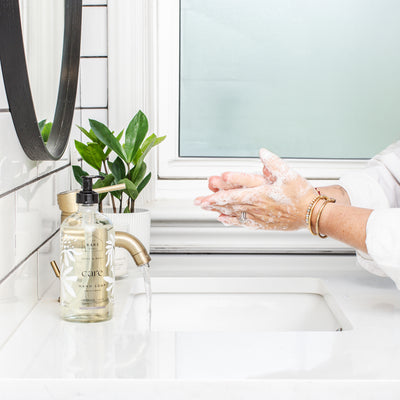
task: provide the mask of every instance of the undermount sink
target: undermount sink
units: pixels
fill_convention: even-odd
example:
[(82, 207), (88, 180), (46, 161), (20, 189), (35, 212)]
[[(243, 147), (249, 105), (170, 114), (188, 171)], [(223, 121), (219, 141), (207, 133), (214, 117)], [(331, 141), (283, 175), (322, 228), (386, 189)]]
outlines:
[(279, 278), (263, 277), (152, 277), (152, 316), (151, 332), (148, 331), (148, 305), (143, 278), (137, 276), (117, 282), (115, 315), (112, 320), (97, 324), (76, 324), (58, 319), (58, 306), (54, 295), (40, 302), (40, 307), (32, 313), (2, 352), (3, 361), (11, 359), (24, 360), (23, 365), (0, 363), (0, 375), (10, 377), (23, 376), (27, 378), (106, 378), (203, 379), (257, 379), (267, 377), (297, 377), (305, 371), (317, 371), (344, 363), (337, 355), (337, 349), (342, 347), (350, 335), (335, 331), (352, 329), (351, 325), (328, 290), (328, 286), (323, 279), (283, 277)]
[[(338, 331), (351, 329), (351, 325), (326, 288), (322, 280), (313, 278), (197, 278), (152, 278), (152, 331), (167, 332), (227, 332), (310, 331)], [(138, 288), (132, 288), (133, 307), (138, 311), (134, 313), (137, 317), (146, 305), (146, 295)]]

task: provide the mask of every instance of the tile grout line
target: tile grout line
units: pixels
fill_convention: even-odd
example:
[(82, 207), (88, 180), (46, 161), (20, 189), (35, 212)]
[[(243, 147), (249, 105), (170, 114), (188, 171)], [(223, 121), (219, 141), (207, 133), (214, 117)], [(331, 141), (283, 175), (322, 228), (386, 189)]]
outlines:
[(83, 8), (98, 7), (107, 7), (107, 4), (86, 4), (82, 5)]
[(69, 160), (68, 164), (51, 171), (36, 178), (27, 182), (7, 191), (1, 194), (0, 195), (0, 199), (9, 195), (23, 188), (39, 181), (47, 177), (64, 169), (70, 166), (71, 166), (71, 162)]
[(108, 57), (108, 55), (97, 55), (93, 56), (87, 55), (89, 56), (80, 56), (80, 59), (107, 59)]
[(22, 260), (14, 267), (2, 278), (0, 280), (0, 285), (11, 275), (17, 270), (31, 257), (42, 247), (49, 241), (53, 239), (59, 232), (61, 228), (57, 228), (55, 232), (52, 234), (44, 241), (37, 247), (32, 251)]
[(89, 107), (83, 106), (81, 107), (77, 107), (76, 110), (108, 110), (108, 109), (107, 105), (106, 107), (101, 106), (95, 107)]

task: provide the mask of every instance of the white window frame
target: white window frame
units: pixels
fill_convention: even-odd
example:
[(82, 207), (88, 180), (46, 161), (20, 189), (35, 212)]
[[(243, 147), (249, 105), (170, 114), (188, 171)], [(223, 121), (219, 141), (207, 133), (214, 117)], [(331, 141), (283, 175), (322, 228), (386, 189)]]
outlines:
[[(246, 170), (253, 171), (260, 169), (259, 161), (253, 158), (199, 158), (179, 157), (178, 151), (179, 139), (179, 82), (180, 10), (180, 0), (163, 0), (158, 2), (157, 44), (158, 56), (158, 123), (159, 131), (167, 134), (167, 140), (159, 150), (158, 178), (170, 180), (179, 179), (205, 179), (211, 175), (219, 174), (227, 170), (240, 171)], [(299, 171), (306, 178), (316, 180), (328, 180), (337, 179), (346, 172), (364, 167), (366, 160), (288, 159), (288, 163)]]
[[(154, 178), (141, 196), (140, 205), (146, 204), (151, 210), (152, 215), (151, 248), (152, 252), (198, 252), (227, 253), (231, 252), (326, 253), (347, 253), (352, 250), (347, 246), (332, 240), (317, 240), (305, 230), (296, 232), (250, 232), (242, 228), (225, 228), (216, 221), (214, 213), (205, 212), (192, 205), (194, 197), (207, 193), (207, 177), (226, 171), (261, 171), (260, 160), (248, 158), (182, 158), (178, 156), (179, 124), (179, 0), (108, 0), (108, 118), (110, 126), (118, 131), (127, 125), (135, 110), (142, 109), (149, 117), (152, 130), (161, 135), (167, 135), (167, 139), (146, 159)], [(319, 186), (331, 184), (346, 172), (363, 168), (366, 160), (323, 160), (289, 159), (288, 163), (314, 184)]]

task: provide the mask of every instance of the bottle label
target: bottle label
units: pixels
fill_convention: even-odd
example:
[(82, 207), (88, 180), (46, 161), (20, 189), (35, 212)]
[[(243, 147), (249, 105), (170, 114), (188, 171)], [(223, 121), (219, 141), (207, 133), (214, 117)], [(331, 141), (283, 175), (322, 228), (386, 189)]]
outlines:
[(114, 234), (105, 229), (99, 228), (89, 235), (82, 231), (69, 234), (67, 230), (64, 233), (62, 241), (61, 258), (62, 271), (61, 274), (61, 304), (65, 307), (73, 308), (79, 312), (79, 310), (90, 310), (101, 309), (107, 307), (113, 298), (114, 275), (113, 270)]

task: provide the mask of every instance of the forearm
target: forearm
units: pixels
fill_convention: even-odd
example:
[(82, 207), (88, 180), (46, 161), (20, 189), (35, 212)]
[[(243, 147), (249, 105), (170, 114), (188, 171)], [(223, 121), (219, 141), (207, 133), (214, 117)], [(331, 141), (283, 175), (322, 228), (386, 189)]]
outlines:
[[(320, 233), (345, 243), (353, 247), (362, 251), (367, 252), (365, 241), (366, 239), (366, 228), (367, 222), (372, 210), (368, 209), (354, 207), (346, 205), (334, 203), (328, 203), (322, 212), (319, 222), (319, 229)], [(319, 206), (312, 215), (312, 226), (315, 233), (316, 221), (319, 209), (323, 203), (320, 202)]]

